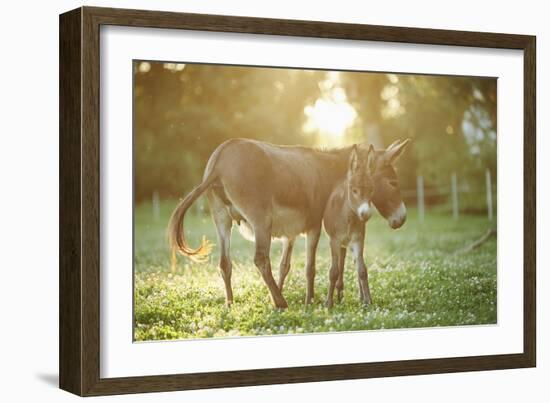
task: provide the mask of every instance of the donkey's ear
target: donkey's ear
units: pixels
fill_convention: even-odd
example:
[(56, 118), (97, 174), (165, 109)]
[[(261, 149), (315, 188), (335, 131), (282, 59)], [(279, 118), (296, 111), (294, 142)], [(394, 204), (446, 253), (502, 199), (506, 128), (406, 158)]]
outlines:
[(386, 151), (390, 151), (393, 148), (401, 143), (401, 140), (399, 139), (397, 140), (396, 140), (392, 143), (386, 148)]
[(405, 141), (398, 143), (394, 143), (387, 148), (384, 155), (384, 158), (387, 163), (392, 164), (396, 162), (399, 157), (400, 157), (407, 146), (411, 141), (411, 139), (406, 139)]
[(354, 172), (356, 172), (358, 168), (359, 164), (358, 157), (357, 149), (357, 145), (355, 144), (354, 144), (351, 151), (349, 163), (349, 171)]
[(367, 162), (366, 160), (367, 171), (372, 174), (375, 170), (376, 165), (375, 160), (376, 162), (374, 146), (371, 144), (368, 149), (367, 154)]

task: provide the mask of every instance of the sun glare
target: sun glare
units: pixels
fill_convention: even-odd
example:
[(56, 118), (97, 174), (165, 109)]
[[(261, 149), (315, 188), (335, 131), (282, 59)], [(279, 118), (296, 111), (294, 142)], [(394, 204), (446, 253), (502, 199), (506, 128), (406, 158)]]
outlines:
[(348, 127), (351, 125), (356, 116), (356, 111), (348, 102), (337, 102), (333, 100), (318, 99), (313, 106), (306, 106), (305, 113), (308, 118), (308, 131), (317, 131), (323, 134), (329, 135), (333, 137), (339, 137), (343, 135)]
[(308, 106), (303, 110), (307, 118), (304, 128), (306, 132), (319, 134), (322, 137), (331, 145), (340, 144), (346, 131), (353, 123), (357, 116), (357, 112), (348, 102), (344, 89), (338, 85), (338, 78), (334, 76), (330, 76), (327, 80), (322, 83), (322, 87), (324, 91), (324, 95), (316, 100), (314, 104)]

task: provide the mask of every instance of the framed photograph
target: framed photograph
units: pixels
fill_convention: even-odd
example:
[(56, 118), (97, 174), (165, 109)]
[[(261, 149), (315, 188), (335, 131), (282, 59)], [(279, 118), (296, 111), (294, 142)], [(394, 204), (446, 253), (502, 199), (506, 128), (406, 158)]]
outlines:
[(60, 15), (60, 388), (83, 396), (534, 367), (536, 362), (535, 221), (535, 36), (84, 7)]

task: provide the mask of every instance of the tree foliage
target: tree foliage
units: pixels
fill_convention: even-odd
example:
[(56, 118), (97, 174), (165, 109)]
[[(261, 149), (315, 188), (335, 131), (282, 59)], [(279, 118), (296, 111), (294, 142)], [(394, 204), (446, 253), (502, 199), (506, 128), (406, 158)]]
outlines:
[(335, 88), (354, 109), (356, 117), (346, 132), (341, 136), (342, 144), (366, 140), (382, 148), (397, 139), (412, 138), (412, 146), (399, 163), (402, 188), (415, 189), (416, 175), (423, 175), (427, 187), (448, 183), (452, 173), (458, 174), (462, 187), (482, 188), (486, 168), (496, 177), (496, 79), (491, 78), (355, 72), (334, 73), (323, 71), (275, 68), (260, 68), (214, 65), (134, 62), (134, 128), (135, 194), (138, 201), (150, 198), (154, 191), (165, 197), (180, 197), (199, 182), (209, 156), (218, 145), (229, 138), (244, 137), (284, 144), (324, 145), (322, 133), (311, 133), (304, 129), (308, 118), (305, 112), (320, 99), (329, 99)]
[(148, 197), (156, 190), (162, 196), (178, 197), (198, 183), (209, 156), (218, 145), (229, 138), (245, 137), (283, 144), (307, 144), (312, 141), (301, 130), (305, 117), (303, 111), (305, 105), (314, 101), (319, 95), (318, 83), (325, 73), (316, 71), (236, 67), (212, 65), (175, 65), (159, 63), (148, 63), (149, 69), (144, 70), (138, 62), (135, 67), (134, 115), (136, 198), (140, 200)]

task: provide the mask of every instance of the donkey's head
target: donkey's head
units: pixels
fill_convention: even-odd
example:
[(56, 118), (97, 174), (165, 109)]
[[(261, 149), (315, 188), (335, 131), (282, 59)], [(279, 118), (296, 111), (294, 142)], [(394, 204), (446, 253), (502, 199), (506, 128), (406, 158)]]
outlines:
[(394, 165), (409, 143), (410, 139), (403, 141), (399, 140), (393, 143), (384, 150), (377, 150), (375, 153), (376, 156), (372, 172), (375, 188), (375, 192), (373, 198), (373, 202), (379, 212), (388, 222), (391, 228), (395, 229), (399, 228), (405, 223), (406, 217), (406, 208), (401, 195), (398, 179)]
[(373, 199), (374, 191), (374, 184), (371, 171), (374, 167), (375, 153), (372, 144), (367, 150), (354, 146), (351, 152), (347, 177), (347, 186), (348, 204), (354, 213), (358, 216), (360, 220), (365, 221), (371, 217), (372, 213), (371, 203)]

